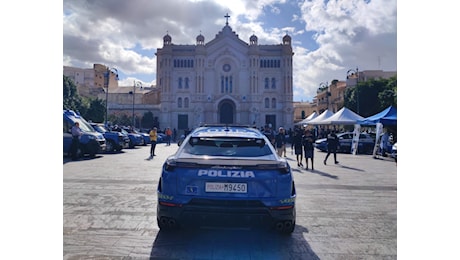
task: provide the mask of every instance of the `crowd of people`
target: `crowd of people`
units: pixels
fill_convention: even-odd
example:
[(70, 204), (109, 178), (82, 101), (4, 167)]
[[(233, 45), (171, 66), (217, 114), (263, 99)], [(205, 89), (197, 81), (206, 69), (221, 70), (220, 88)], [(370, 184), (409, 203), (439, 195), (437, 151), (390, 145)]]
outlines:
[[(305, 128), (296, 125), (293, 130), (292, 128), (287, 130), (282, 127), (279, 127), (277, 132), (273, 130), (269, 124), (259, 129), (270, 141), (280, 157), (287, 157), (286, 153), (286, 149), (290, 143), (292, 154), (295, 154), (298, 167), (304, 167), (304, 158), (305, 160), (305, 169), (309, 169), (314, 170), (314, 153), (315, 143), (316, 139), (327, 138), (327, 154), (323, 161), (326, 166), (329, 157), (332, 153), (334, 159), (334, 163), (338, 165), (337, 155), (339, 144), (339, 139), (337, 136), (337, 131), (334, 129), (325, 129)], [(150, 132), (151, 142), (150, 158), (155, 157), (155, 152), (157, 129), (153, 128)], [(167, 128), (163, 131), (167, 136), (167, 145), (170, 145), (171, 141), (176, 142), (177, 131), (174, 129)], [(185, 129), (183, 134), (180, 138), (182, 141), (193, 129)], [(389, 139), (384, 136), (382, 139), (382, 143)], [(380, 146), (384, 147), (387, 145), (382, 145)]]
[(276, 148), (278, 156), (282, 157), (282, 156), (286, 157), (286, 148), (289, 142), (291, 146), (292, 153), (295, 154), (298, 167), (304, 167), (303, 161), (305, 158), (305, 169), (309, 169), (314, 170), (314, 147), (315, 141), (319, 138), (327, 138), (327, 144), (328, 152), (323, 162), (326, 166), (328, 157), (333, 154), (335, 164), (339, 163), (337, 159), (337, 151), (339, 144), (339, 140), (336, 134), (335, 130), (322, 130), (318, 131), (315, 129), (303, 128), (299, 126), (295, 126), (294, 130), (289, 129), (287, 132), (283, 127), (279, 127), (277, 132), (273, 131), (267, 124), (261, 130), (271, 142), (274, 147)]
[(277, 151), (278, 156), (282, 157), (282, 156), (286, 157), (286, 148), (289, 143), (291, 144), (291, 149), (296, 156), (297, 164), (298, 167), (303, 167), (303, 160), (305, 157), (305, 169), (309, 169), (309, 162), (310, 160), (311, 169), (314, 170), (314, 145), (316, 138), (315, 133), (310, 129), (303, 129), (297, 125), (294, 130), (290, 129), (287, 131), (281, 126), (276, 133), (266, 124), (262, 132), (263, 132), (275, 147)]

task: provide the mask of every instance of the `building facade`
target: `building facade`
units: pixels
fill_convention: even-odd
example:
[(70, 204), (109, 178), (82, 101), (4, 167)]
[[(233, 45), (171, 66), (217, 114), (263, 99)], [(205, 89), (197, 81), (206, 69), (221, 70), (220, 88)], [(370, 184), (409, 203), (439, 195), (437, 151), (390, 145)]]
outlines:
[(346, 89), (356, 87), (358, 82), (362, 82), (373, 79), (388, 79), (394, 76), (398, 73), (395, 71), (371, 70), (360, 71), (356, 70), (355, 73), (351, 73), (347, 76), (345, 81), (333, 80), (330, 84), (328, 83), (319, 87), (317, 91), (317, 94), (312, 102), (294, 102), (294, 122), (296, 123), (301, 121), (310, 115), (315, 111), (318, 115), (327, 110), (329, 110), (334, 113), (340, 110), (344, 105)]
[[(65, 66), (63, 68), (63, 75), (64, 75), (72, 79), (76, 85), (80, 95), (88, 97), (92, 97), (97, 96), (106, 89), (108, 84), (109, 91), (112, 90), (117, 89), (118, 87), (117, 75), (110, 71), (109, 72), (107, 67), (101, 64), (94, 64), (92, 68), (81, 68)], [(109, 78), (108, 82), (106, 76), (107, 74)]]
[(159, 120), (161, 126), (175, 128), (179, 130), (195, 127), (203, 123), (212, 124), (238, 124), (253, 125), (259, 127), (267, 124), (275, 128), (280, 126), (289, 127), (293, 125), (293, 78), (291, 36), (285, 35), (282, 39), (282, 43), (277, 45), (259, 45), (257, 36), (252, 35), (247, 43), (240, 39), (236, 33), (232, 30), (227, 23), (211, 42), (205, 43), (205, 37), (201, 34), (196, 37), (196, 44), (184, 45), (173, 44), (172, 38), (168, 33), (163, 39), (163, 47), (157, 49), (157, 87), (161, 93), (160, 97), (161, 111)]

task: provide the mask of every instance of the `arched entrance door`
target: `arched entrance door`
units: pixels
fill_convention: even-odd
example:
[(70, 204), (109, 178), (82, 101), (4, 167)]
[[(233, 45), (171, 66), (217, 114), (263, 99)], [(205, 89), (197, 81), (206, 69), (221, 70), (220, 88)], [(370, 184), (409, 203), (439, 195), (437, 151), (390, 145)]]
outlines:
[(229, 100), (225, 100), (221, 102), (219, 106), (219, 123), (224, 124), (233, 124), (234, 122), (235, 106), (233, 102)]

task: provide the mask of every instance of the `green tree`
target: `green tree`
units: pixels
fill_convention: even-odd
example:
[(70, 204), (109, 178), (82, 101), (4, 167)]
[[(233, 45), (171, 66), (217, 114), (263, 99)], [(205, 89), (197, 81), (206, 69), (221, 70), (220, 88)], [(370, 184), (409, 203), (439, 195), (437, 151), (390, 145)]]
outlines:
[(396, 85), (397, 81), (396, 76), (389, 79), (372, 79), (358, 83), (357, 87), (347, 89), (344, 96), (344, 106), (356, 112), (359, 102), (359, 115), (366, 117), (370, 116), (379, 112), (391, 105), (396, 107), (397, 94), (396, 91)]
[(105, 112), (106, 114), (105, 105), (105, 101), (101, 99), (97, 98), (95, 99), (91, 99), (90, 101), (89, 108), (84, 116), (87, 120), (90, 120), (94, 122), (104, 122), (105, 120)]
[(81, 112), (83, 104), (82, 99), (79, 95), (75, 84), (72, 79), (64, 75), (63, 78), (63, 109), (67, 109), (76, 111)]
[(73, 110), (77, 112), (86, 119), (90, 121), (97, 122), (103, 122), (105, 119), (105, 101), (97, 98), (89, 98), (78, 95), (77, 87), (72, 79), (64, 75), (63, 78), (63, 109)]
[(148, 128), (150, 129), (154, 127), (154, 117), (152, 112), (150, 111), (149, 111), (145, 113), (144, 114), (141, 120), (141, 123), (144, 128)]

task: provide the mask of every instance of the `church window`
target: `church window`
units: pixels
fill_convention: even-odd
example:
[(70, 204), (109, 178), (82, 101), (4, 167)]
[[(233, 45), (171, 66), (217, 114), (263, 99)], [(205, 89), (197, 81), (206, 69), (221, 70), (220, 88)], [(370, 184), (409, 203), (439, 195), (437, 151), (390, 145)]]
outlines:
[(229, 89), (229, 93), (232, 93), (232, 87), (233, 85), (232, 76), (228, 77), (230, 78), (230, 84)]
[(233, 89), (233, 83), (232, 76), (221, 76), (221, 93), (232, 93)]
[(188, 108), (189, 106), (189, 98), (185, 97), (187, 98), (184, 98), (184, 108)]
[(263, 68), (280, 68), (280, 65), (281, 63), (279, 59), (262, 59), (264, 60), (260, 60), (260, 67)]
[[(193, 68), (194, 66), (194, 60), (192, 59), (174, 59), (173, 62), (173, 66), (176, 68)], [(160, 66), (161, 68), (161, 65)]]
[(221, 93), (224, 93), (224, 76), (221, 76)]

